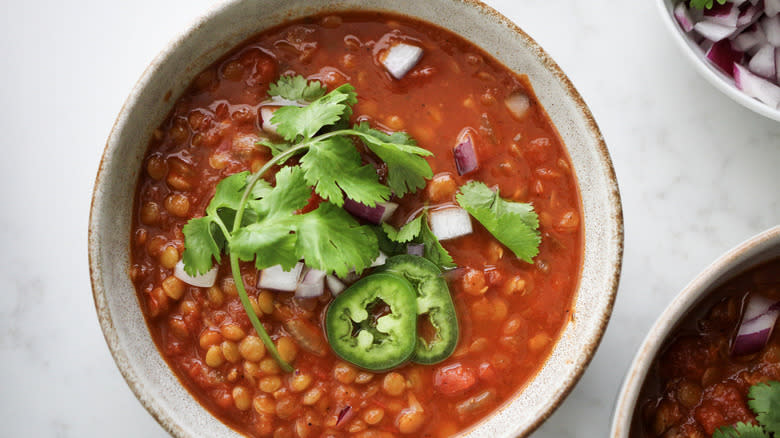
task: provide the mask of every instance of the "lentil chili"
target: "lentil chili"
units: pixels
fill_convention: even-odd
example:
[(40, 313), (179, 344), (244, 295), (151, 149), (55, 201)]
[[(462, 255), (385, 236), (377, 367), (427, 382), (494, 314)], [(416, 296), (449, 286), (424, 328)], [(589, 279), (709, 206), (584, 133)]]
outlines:
[[(582, 259), (582, 225), (579, 195), (571, 163), (555, 130), (525, 77), (516, 75), (475, 46), (445, 30), (415, 20), (383, 14), (353, 13), (309, 18), (279, 26), (254, 37), (199, 74), (152, 137), (137, 188), (133, 222), (131, 277), (154, 339), (166, 360), (192, 394), (217, 417), (247, 436), (345, 436), (380, 437), (400, 435), (447, 437), (476, 423), (523, 387), (546, 360), (569, 317)], [(283, 359), (295, 367), (291, 374), (283, 374), (258, 337), (240, 303), (228, 263), (219, 264), (216, 284), (208, 289), (187, 285), (172, 274), (184, 248), (182, 226), (191, 218), (202, 215), (213, 194), (216, 183), (228, 175), (261, 168), (271, 157), (267, 149), (255, 146), (262, 128), (259, 104), (267, 98), (268, 85), (283, 74), (297, 74), (320, 81), (330, 89), (349, 82), (360, 96), (351, 121), (365, 121), (385, 131), (406, 131), (435, 156), (427, 159), (435, 174), (424, 190), (405, 196), (389, 222), (398, 227), (427, 205), (454, 204), (458, 187), (473, 179), (499, 188), (503, 198), (532, 203), (539, 217), (542, 242), (533, 264), (518, 260), (475, 220), (472, 234), (442, 242), (458, 267), (445, 275), (461, 330), (454, 354), (436, 366), (410, 363), (389, 372), (368, 372), (338, 359), (327, 342), (323, 322), (332, 295), (303, 300), (257, 287), (257, 270), (249, 263), (241, 263), (241, 273), (253, 306)], [(376, 53), (396, 39), (412, 42), (425, 50), (419, 64), (400, 81), (389, 75), (376, 60)], [(479, 168), (461, 177), (456, 170), (452, 149), (464, 132), (470, 133), (479, 161)], [(508, 111), (503, 101), (519, 92), (526, 97), (530, 106), (522, 117)]]
[(754, 293), (775, 301), (780, 300), (780, 259), (776, 259), (739, 275), (711, 292), (711, 296), (689, 314), (680, 328), (675, 331), (655, 362), (644, 385), (638, 401), (631, 432), (631, 437), (709, 437), (720, 427), (733, 425), (739, 422), (754, 423), (756, 418), (748, 405), (748, 395), (751, 385), (780, 379), (780, 333), (776, 330), (762, 350), (750, 355), (735, 355), (731, 348), (747, 301)]

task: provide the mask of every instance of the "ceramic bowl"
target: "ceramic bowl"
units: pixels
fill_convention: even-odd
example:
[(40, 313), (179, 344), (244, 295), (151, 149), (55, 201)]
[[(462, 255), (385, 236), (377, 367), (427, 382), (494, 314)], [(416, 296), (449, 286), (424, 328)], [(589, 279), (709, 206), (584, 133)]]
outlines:
[(355, 10), (385, 11), (416, 17), (453, 31), (483, 48), (511, 69), (528, 75), (540, 102), (545, 107), (568, 149), (580, 186), (585, 229), (584, 262), (573, 309), (574, 314), (553, 351), (535, 378), (505, 405), (463, 435), (471, 437), (503, 437), (527, 435), (552, 413), (577, 382), (595, 351), (609, 319), (618, 284), (621, 265), (623, 236), (621, 204), (615, 176), (603, 138), (587, 106), (560, 68), (529, 36), (495, 10), (473, 0), (344, 0), (335, 4), (305, 0), (232, 0), (214, 7), (177, 38), (152, 62), (130, 94), (109, 137), (96, 180), (90, 219), (89, 250), (92, 285), (98, 316), (109, 347), (120, 370), (139, 400), (167, 431), (178, 437), (234, 437), (239, 435), (209, 414), (181, 385), (153, 343), (128, 274), (131, 215), (135, 187), (148, 139), (194, 76), (245, 39), (265, 29), (288, 20), (324, 11)]
[(741, 105), (757, 113), (773, 120), (780, 121), (780, 109), (773, 108), (745, 94), (735, 86), (734, 79), (723, 72), (706, 59), (705, 54), (698, 44), (685, 33), (679, 25), (673, 15), (673, 9), (679, 0), (656, 0), (663, 20), (668, 30), (682, 52), (700, 74), (717, 89)]
[(710, 292), (736, 275), (769, 260), (780, 256), (780, 226), (776, 226), (744, 242), (726, 253), (702, 272), (678, 294), (657, 320), (643, 342), (630, 367), (618, 396), (611, 429), (611, 438), (625, 438), (629, 436), (637, 400), (647, 375), (654, 360), (659, 351), (666, 343), (668, 337), (680, 324), (682, 319), (701, 302), (707, 298)]

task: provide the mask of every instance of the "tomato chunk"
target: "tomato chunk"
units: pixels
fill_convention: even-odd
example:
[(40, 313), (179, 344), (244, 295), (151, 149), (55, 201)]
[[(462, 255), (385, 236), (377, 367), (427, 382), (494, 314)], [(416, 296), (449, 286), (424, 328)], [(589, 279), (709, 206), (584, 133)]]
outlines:
[(473, 369), (466, 367), (459, 363), (456, 363), (439, 368), (435, 373), (434, 378), (434, 386), (439, 392), (445, 395), (454, 395), (465, 391), (472, 387), (477, 382), (477, 376)]

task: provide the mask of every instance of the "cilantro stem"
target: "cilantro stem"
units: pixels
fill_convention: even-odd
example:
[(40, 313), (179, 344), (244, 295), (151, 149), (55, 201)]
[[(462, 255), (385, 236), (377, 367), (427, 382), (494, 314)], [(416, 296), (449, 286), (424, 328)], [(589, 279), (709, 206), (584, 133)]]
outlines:
[[(260, 321), (257, 315), (252, 307), (241, 275), (238, 256), (231, 252), (230, 256), (231, 270), (241, 303), (251, 322), (258, 335), (271, 355), (285, 372), (293, 372), (293, 367), (281, 358), (275, 345)], [(261, 168), (256, 172), (250, 176), (242, 197), (232, 228), (233, 233), (227, 233), (226, 228), (224, 224), (220, 224), (228, 239), (240, 228), (246, 204), (249, 197), (255, 185), (264, 174), (275, 165), (284, 162), (296, 153), (305, 147), (308, 147), (308, 142), (294, 147), (275, 157), (269, 161)]]

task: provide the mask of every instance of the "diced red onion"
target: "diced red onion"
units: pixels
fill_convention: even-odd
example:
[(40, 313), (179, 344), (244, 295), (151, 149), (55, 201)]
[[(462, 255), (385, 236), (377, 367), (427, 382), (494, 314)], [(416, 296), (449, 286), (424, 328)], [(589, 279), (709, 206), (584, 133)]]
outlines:
[(752, 73), (745, 67), (739, 64), (734, 64), (734, 77), (736, 87), (741, 90), (746, 94), (759, 100), (774, 108), (780, 108), (780, 87)]
[(339, 411), (337, 418), (336, 427), (345, 424), (350, 421), (353, 416), (355, 415), (355, 411), (350, 406), (346, 406)]
[(704, 21), (729, 27), (736, 27), (740, 13), (739, 6), (728, 2), (722, 5), (717, 3), (710, 9), (704, 9)]
[(456, 238), (462, 236), (467, 235), (473, 232), (470, 216), (466, 210), (456, 207), (450, 207), (448, 208), (431, 211), (430, 215), (431, 230), (438, 240), (444, 240)]
[(711, 48), (706, 53), (706, 57), (725, 72), (731, 76), (733, 69), (733, 64), (741, 62), (744, 53), (738, 51), (733, 48), (731, 43), (727, 40), (723, 40), (713, 44)]
[(424, 254), (424, 244), (411, 244), (407, 245), (407, 254), (412, 255), (418, 256), (422, 257)]
[(773, 17), (764, 17), (761, 21), (761, 26), (766, 36), (768, 43), (772, 45), (777, 48), (780, 47), (780, 15), (777, 15)]
[(472, 135), (467, 131), (461, 135), (457, 144), (453, 150), (456, 165), (459, 175), (467, 174), (478, 169), (479, 165)]
[(262, 129), (268, 133), (277, 134), (277, 125), (271, 122), (272, 114), (280, 107), (268, 106), (264, 106), (260, 108), (260, 113), (262, 121)]
[(387, 256), (381, 251), (380, 251), (378, 256), (373, 262), (371, 266), (372, 267), (377, 267), (385, 264), (387, 260)]
[(753, 56), (748, 64), (748, 67), (750, 71), (762, 77), (774, 80), (776, 76), (775, 55), (776, 48), (769, 44), (766, 44), (759, 49), (757, 53)]
[(326, 284), (332, 295), (335, 296), (339, 295), (344, 289), (345, 291), (346, 286), (343, 282), (336, 277), (332, 275), (326, 275), (325, 280)]
[(528, 96), (524, 93), (520, 92), (514, 92), (507, 97), (504, 102), (506, 107), (511, 114), (518, 120), (522, 120), (527, 113), (530, 107), (530, 100)]
[(181, 260), (175, 265), (174, 272), (174, 276), (187, 284), (198, 287), (210, 287), (214, 285), (216, 280), (218, 267), (214, 266), (208, 271), (206, 273), (194, 276), (190, 276), (184, 269), (184, 265)]
[(727, 26), (709, 21), (700, 21), (694, 25), (694, 29), (700, 34), (709, 40), (715, 42), (722, 40), (729, 37), (736, 32), (736, 27)]
[(383, 202), (377, 203), (375, 207), (369, 207), (366, 205), (347, 198), (344, 202), (343, 208), (352, 215), (377, 225), (387, 220), (395, 211), (398, 207), (398, 204), (391, 202)]
[(737, 27), (744, 27), (749, 26), (756, 22), (761, 16), (763, 11), (759, 7), (755, 5), (750, 5), (740, 13), (737, 23)]
[(775, 63), (777, 72), (776, 73), (776, 83), (780, 85), (780, 48), (778, 48), (775, 53)]
[(684, 1), (679, 3), (678, 3), (674, 10), (674, 15), (681, 27), (685, 32), (691, 32), (694, 28), (694, 23), (689, 10)]
[(284, 271), (281, 265), (277, 265), (269, 267), (261, 271), (258, 282), (258, 287), (264, 289), (268, 289), (291, 292), (296, 290), (304, 265), (300, 261), (289, 271)]
[(780, 12), (780, 0), (764, 0), (764, 11), (767, 16), (772, 17), (777, 16)]
[(779, 302), (774, 301), (760, 295), (752, 294), (748, 299), (744, 313), (736, 336), (732, 345), (731, 354), (737, 356), (751, 354), (759, 351), (764, 348), (771, 335), (777, 320), (780, 315)]
[(295, 298), (310, 298), (322, 296), (324, 292), (324, 281), (326, 274), (324, 271), (311, 268), (306, 271), (303, 275), (295, 290)]
[(732, 41), (732, 45), (735, 50), (745, 52), (749, 52), (756, 47), (756, 51), (760, 46), (769, 43), (763, 30), (760, 26), (753, 26), (748, 30), (736, 36)]
[(419, 47), (403, 43), (397, 43), (388, 50), (381, 62), (391, 75), (397, 79), (402, 79), (419, 61), (423, 54), (423, 50)]

